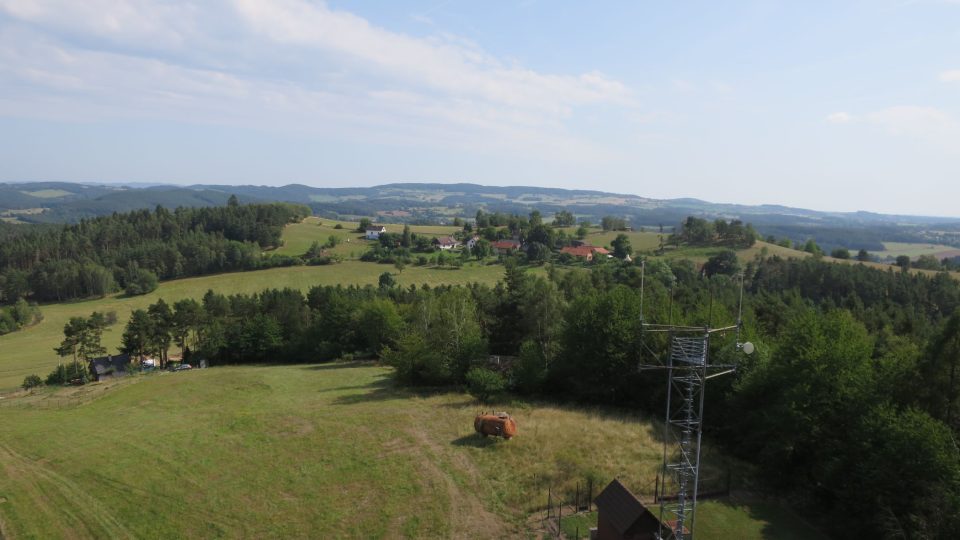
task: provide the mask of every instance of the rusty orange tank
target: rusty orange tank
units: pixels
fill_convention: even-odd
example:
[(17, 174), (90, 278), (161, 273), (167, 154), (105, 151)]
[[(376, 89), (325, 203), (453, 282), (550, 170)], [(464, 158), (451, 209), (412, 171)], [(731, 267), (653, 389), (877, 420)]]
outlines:
[(495, 412), (491, 413), (482, 413), (476, 416), (474, 423), (475, 430), (484, 437), (489, 436), (500, 436), (508, 440), (517, 434), (517, 425), (514, 419), (508, 414), (504, 412)]

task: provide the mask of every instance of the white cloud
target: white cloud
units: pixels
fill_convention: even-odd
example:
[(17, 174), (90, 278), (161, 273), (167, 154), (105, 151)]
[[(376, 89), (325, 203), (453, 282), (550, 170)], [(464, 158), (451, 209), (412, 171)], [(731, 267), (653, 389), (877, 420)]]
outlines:
[(535, 150), (574, 159), (595, 159), (604, 152), (575, 135), (570, 127), (584, 109), (599, 107), (636, 110), (628, 87), (600, 73), (562, 74), (545, 73), (494, 57), (475, 44), (453, 36), (419, 38), (383, 29), (356, 15), (304, 0), (212, 0), (198, 4), (143, 0), (0, 0), (0, 11), (9, 17), (0, 29), (0, 114), (78, 119), (149, 116), (277, 129), (312, 129), (364, 138), (392, 138), (405, 144), (417, 140), (475, 148), (496, 146), (520, 153)]
[(940, 73), (939, 76), (940, 80), (944, 82), (960, 82), (960, 69), (955, 70), (947, 70)]
[(850, 114), (846, 112), (835, 112), (830, 114), (825, 118), (829, 123), (840, 124), (848, 123), (854, 120), (854, 117)]
[(928, 142), (940, 147), (953, 151), (960, 149), (960, 123), (947, 112), (936, 108), (911, 105), (902, 105), (888, 108), (865, 115), (868, 121), (883, 128), (888, 134), (909, 137)]

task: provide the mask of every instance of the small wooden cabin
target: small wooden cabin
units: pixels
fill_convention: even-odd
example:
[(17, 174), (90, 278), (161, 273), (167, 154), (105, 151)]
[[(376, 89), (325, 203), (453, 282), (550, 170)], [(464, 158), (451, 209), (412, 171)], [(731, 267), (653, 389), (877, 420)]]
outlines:
[(595, 503), (598, 510), (598, 525), (596, 535), (590, 537), (599, 540), (654, 540), (658, 537), (660, 529), (660, 522), (658, 517), (652, 512), (631, 492), (619, 480), (615, 479), (595, 498)]

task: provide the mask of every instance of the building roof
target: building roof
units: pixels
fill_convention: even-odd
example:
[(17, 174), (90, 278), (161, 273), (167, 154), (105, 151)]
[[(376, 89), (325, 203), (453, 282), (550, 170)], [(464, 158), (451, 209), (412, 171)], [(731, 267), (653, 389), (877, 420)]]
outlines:
[(126, 372), (130, 362), (130, 354), (122, 354), (95, 358), (90, 360), (91, 369), (94, 375), (99, 376), (105, 375), (111, 373), (122, 372)]
[(618, 480), (614, 479), (595, 499), (595, 504), (602, 515), (622, 536), (641, 519), (645, 517), (657, 519), (640, 501), (635, 495), (631, 492)]
[(491, 247), (498, 249), (516, 249), (520, 247), (521, 243), (516, 240), (500, 240), (493, 243)]
[(608, 255), (612, 252), (602, 247), (599, 247), (589, 246), (593, 248), (593, 252), (599, 254)]
[(371, 226), (366, 228), (365, 231), (371, 231), (382, 232), (386, 230), (385, 226), (381, 225), (373, 225)]
[(434, 238), (440, 245), (456, 245), (460, 243), (457, 240), (449, 236)]
[(584, 257), (588, 258), (592, 256), (595, 248), (591, 246), (566, 246), (561, 249), (561, 253), (566, 253), (575, 256), (580, 257)]

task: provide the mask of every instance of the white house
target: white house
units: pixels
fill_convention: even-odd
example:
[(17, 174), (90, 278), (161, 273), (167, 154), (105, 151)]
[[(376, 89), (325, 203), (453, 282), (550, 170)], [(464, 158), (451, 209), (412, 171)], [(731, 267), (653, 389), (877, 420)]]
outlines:
[(476, 244), (481, 238), (482, 237), (474, 235), (466, 243), (466, 248), (470, 250), (474, 249), (473, 248)]
[(366, 239), (370, 240), (374, 240), (379, 239), (380, 234), (386, 233), (386, 226), (372, 226), (365, 229), (365, 233)]
[(452, 237), (446, 236), (447, 237), (435, 238), (433, 244), (437, 246), (442, 250), (450, 250), (455, 248), (460, 245), (458, 241)]

